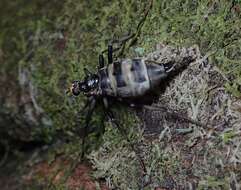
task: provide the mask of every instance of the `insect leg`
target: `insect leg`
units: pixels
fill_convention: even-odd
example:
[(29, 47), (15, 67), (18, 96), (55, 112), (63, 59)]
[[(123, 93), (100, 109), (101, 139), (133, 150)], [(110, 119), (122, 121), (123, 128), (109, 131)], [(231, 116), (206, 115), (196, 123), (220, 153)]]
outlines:
[(85, 106), (89, 108), (88, 109), (85, 119), (85, 123), (83, 132), (84, 134), (83, 133), (82, 146), (82, 152), (81, 159), (83, 159), (85, 154), (85, 139), (87, 135), (87, 130), (88, 130), (91, 119), (96, 103), (96, 99), (94, 97), (90, 97), (88, 100), (88, 101), (86, 105), (88, 106)]
[(130, 42), (128, 46), (128, 48), (132, 46), (134, 44), (135, 44), (139, 37), (143, 26), (150, 11), (151, 11), (153, 4), (153, 0), (151, 0), (148, 6), (144, 12), (144, 16), (142, 18), (139, 22), (135, 33)]
[(117, 120), (115, 118), (114, 114), (110, 108), (108, 106), (106, 109), (105, 107), (105, 112), (108, 118), (110, 119), (111, 123), (113, 123), (117, 128), (120, 132), (122, 136), (126, 139), (129, 144), (131, 149), (132, 149), (133, 153), (134, 151), (136, 155), (139, 163), (140, 163), (143, 174), (144, 175), (145, 175), (147, 171), (144, 161), (139, 154), (139, 152), (135, 145), (135, 144), (132, 143), (128, 136), (128, 134), (126, 130), (122, 127), (121, 126)]
[[(104, 53), (108, 53), (108, 64), (111, 64), (113, 61), (113, 52), (115, 52), (121, 49), (122, 49), (126, 42), (133, 38), (136, 35), (132, 34), (127, 35), (129, 36), (122, 37), (122, 38), (117, 40), (113, 40), (109, 43), (108, 48), (102, 51), (102, 57)], [(113, 44), (117, 44), (117, 47), (113, 48)]]
[(105, 63), (104, 62), (104, 58), (103, 54), (100, 54), (99, 57), (99, 68), (97, 69), (100, 69), (104, 67)]
[[(108, 54), (108, 64), (111, 64), (113, 61), (113, 46), (112, 45), (108, 45), (108, 49), (103, 51), (102, 52), (99, 56), (99, 68), (97, 69), (100, 69), (104, 67), (105, 63), (103, 53), (105, 53), (107, 50)], [(116, 51), (115, 49), (114, 51)]]
[(103, 99), (103, 104), (105, 109), (108, 109), (109, 107), (108, 100), (105, 96)]
[(108, 45), (108, 64), (111, 64), (113, 61), (113, 49), (112, 45)]
[[(139, 22), (136, 30), (135, 33), (132, 34), (128, 36), (125, 40), (121, 45), (122, 46), (120, 51), (118, 55), (118, 57), (124, 54), (125, 46), (127, 50), (128, 49), (136, 43), (141, 33), (142, 28), (151, 9), (152, 9), (153, 1), (154, 0), (150, 0), (149, 6), (148, 6), (144, 12), (144, 16), (143, 17)], [(127, 44), (125, 43), (130, 40), (131, 41)]]
[(86, 76), (88, 76), (92, 75), (92, 74), (85, 66), (84, 68), (84, 72)]
[[(121, 38), (116, 40), (113, 40), (109, 43), (112, 44), (118, 44), (118, 46), (117, 47), (112, 49), (112, 53), (113, 52), (120, 50), (120, 51), (117, 56), (117, 57), (121, 57), (119, 56), (123, 55), (125, 47), (128, 41), (131, 40), (128, 46), (128, 48), (132, 46), (137, 40), (140, 35), (141, 31), (141, 30), (148, 15), (152, 7), (153, 1), (154, 0), (150, 0), (150, 3), (146, 10), (144, 11), (144, 15), (143, 17), (138, 24), (137, 28), (135, 33), (130, 34), (130, 32), (125, 36)], [(102, 54), (108, 52), (109, 52), (109, 46), (107, 50), (102, 51)], [(109, 60), (108, 62), (110, 63)], [(108, 57), (109, 59), (109, 56)]]

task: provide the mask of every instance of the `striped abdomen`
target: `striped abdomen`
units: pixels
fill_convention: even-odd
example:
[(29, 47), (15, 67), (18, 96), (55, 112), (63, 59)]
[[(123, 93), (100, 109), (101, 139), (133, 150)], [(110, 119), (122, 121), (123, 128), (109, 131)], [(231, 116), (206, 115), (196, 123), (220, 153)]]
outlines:
[(135, 97), (144, 95), (148, 91), (152, 88), (155, 88), (163, 77), (163, 73), (165, 73), (163, 66), (155, 64), (146, 65), (144, 59), (124, 59), (119, 62), (115, 62), (102, 69), (99, 71), (100, 81), (100, 88), (103, 95), (115, 96), (120, 97)]

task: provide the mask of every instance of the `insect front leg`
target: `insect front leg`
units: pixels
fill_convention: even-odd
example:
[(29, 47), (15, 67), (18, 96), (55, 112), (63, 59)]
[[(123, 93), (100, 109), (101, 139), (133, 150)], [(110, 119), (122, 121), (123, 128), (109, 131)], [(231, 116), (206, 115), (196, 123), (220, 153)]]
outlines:
[(113, 61), (113, 46), (112, 45), (108, 45), (108, 64), (111, 64)]
[(108, 101), (107, 97), (103, 97), (102, 100), (104, 111), (104, 113), (108, 120), (112, 122), (113, 121), (115, 122), (111, 123), (116, 125), (114, 126), (119, 126), (119, 125), (114, 116), (114, 114), (111, 109), (110, 106), (109, 99)]
[(81, 159), (83, 159), (85, 154), (85, 139), (87, 135), (87, 131), (89, 127), (89, 126), (93, 113), (96, 103), (96, 101), (95, 97), (90, 97), (87, 102), (85, 107), (87, 110), (88, 108), (87, 113), (85, 117), (85, 123), (83, 132), (84, 134), (83, 133), (82, 146), (82, 152)]
[(103, 54), (100, 54), (99, 57), (99, 68), (97, 69), (99, 69), (103, 68), (105, 64), (104, 59), (104, 58)]

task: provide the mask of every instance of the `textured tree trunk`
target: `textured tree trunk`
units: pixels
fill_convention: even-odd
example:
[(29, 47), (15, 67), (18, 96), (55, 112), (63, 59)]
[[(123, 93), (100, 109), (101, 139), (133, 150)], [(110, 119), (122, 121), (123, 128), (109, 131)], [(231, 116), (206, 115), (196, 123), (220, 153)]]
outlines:
[(1, 71), (0, 84), (0, 90), (1, 88), (0, 97), (0, 101), (1, 105), (0, 110), (0, 131), (1, 139), (11, 139), (23, 141), (29, 141), (36, 140), (33, 136), (36, 131), (40, 130), (44, 127), (51, 127), (51, 121), (45, 113), (43, 109), (39, 106), (37, 101), (36, 90), (30, 79), (30, 74), (29, 70), (18, 65), (18, 72), (12, 70), (11, 73), (6, 72), (5, 68), (4, 59), (3, 62)]

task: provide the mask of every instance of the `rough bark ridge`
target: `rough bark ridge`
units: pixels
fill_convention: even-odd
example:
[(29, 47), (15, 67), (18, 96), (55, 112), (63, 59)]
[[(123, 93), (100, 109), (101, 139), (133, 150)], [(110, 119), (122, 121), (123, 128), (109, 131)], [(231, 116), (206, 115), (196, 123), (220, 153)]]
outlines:
[(0, 113), (0, 134), (2, 135), (2, 139), (7, 139), (7, 138), (19, 141), (28, 141), (35, 140), (32, 135), (39, 129), (37, 128), (51, 127), (52, 125), (51, 121), (43, 109), (38, 105), (37, 96), (38, 91), (31, 81), (30, 73), (32, 72), (29, 69), (25, 68), (19, 64), (18, 69), (18, 73), (12, 76), (4, 73), (0, 80), (0, 86), (1, 90), (0, 97), (1, 104)]

